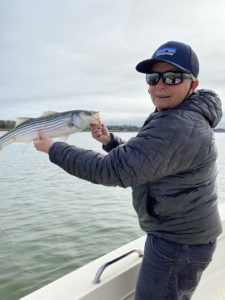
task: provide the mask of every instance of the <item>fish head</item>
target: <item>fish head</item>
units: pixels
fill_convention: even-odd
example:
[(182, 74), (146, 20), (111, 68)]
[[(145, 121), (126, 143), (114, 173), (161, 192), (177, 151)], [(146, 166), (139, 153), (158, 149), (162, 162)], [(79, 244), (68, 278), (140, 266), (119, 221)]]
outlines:
[(88, 126), (90, 123), (99, 124), (101, 123), (100, 119), (100, 115), (99, 112), (93, 111), (87, 111), (84, 110), (80, 111), (73, 111), (72, 116), (72, 123), (77, 126), (83, 127), (84, 126)]

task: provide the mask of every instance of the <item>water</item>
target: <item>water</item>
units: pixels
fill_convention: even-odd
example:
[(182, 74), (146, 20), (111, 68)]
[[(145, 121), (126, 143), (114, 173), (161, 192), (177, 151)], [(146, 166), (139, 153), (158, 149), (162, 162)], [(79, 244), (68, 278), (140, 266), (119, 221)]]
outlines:
[[(131, 189), (125, 189), (95, 185), (71, 176), (50, 162), (46, 154), (38, 152), (31, 145), (23, 154), (17, 144), (11, 144), (0, 153), (0, 180), (1, 184), (0, 195), (1, 208), (0, 215), (0, 300), (15, 300), (68, 273), (96, 258), (144, 234), (139, 227), (137, 218), (132, 206)], [(225, 133), (215, 133), (219, 153), (218, 164), (218, 181), (219, 203), (225, 202), (225, 188), (223, 184), (225, 177)], [(103, 152), (100, 144), (91, 138), (90, 133), (79, 133), (70, 137), (68, 142), (81, 147)], [(121, 137), (127, 140), (135, 134), (131, 133), (119, 133)]]

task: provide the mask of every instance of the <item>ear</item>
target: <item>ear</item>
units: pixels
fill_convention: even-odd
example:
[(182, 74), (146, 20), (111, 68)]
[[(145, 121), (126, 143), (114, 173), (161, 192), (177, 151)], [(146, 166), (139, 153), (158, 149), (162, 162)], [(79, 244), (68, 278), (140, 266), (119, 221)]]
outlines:
[(196, 80), (192, 82), (191, 93), (193, 93), (197, 88), (199, 84), (199, 82), (197, 78)]

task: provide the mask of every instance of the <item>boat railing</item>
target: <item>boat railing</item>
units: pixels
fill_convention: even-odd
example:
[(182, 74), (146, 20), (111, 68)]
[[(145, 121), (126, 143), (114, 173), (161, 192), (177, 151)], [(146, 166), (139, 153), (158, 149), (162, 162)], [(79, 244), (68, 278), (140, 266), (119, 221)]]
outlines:
[(106, 262), (100, 266), (96, 273), (95, 277), (93, 281), (94, 284), (96, 284), (100, 283), (100, 278), (104, 270), (109, 266), (114, 263), (118, 261), (135, 252), (137, 252), (140, 258), (141, 256), (142, 258), (143, 254), (142, 250), (137, 249), (133, 249), (129, 251), (107, 262)]

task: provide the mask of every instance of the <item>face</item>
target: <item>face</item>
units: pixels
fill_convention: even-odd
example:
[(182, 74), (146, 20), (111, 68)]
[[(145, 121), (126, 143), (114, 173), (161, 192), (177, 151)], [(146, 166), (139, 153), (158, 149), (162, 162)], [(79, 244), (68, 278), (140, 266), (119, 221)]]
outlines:
[[(148, 90), (151, 97), (153, 103), (156, 107), (158, 111), (161, 111), (165, 109), (170, 109), (175, 107), (179, 105), (183, 101), (187, 94), (190, 88), (192, 81), (191, 79), (184, 79), (182, 83), (177, 85), (167, 85), (163, 83), (162, 79), (161, 77), (159, 81), (156, 86), (155, 84), (154, 86), (149, 85), (149, 89)], [(159, 72), (161, 73), (169, 71), (180, 71), (179, 69), (174, 66), (167, 63), (162, 62), (158, 62), (152, 66), (151, 72)], [(197, 80), (195, 81), (194, 81), (191, 89), (189, 95), (197, 88), (198, 84), (198, 80)]]

